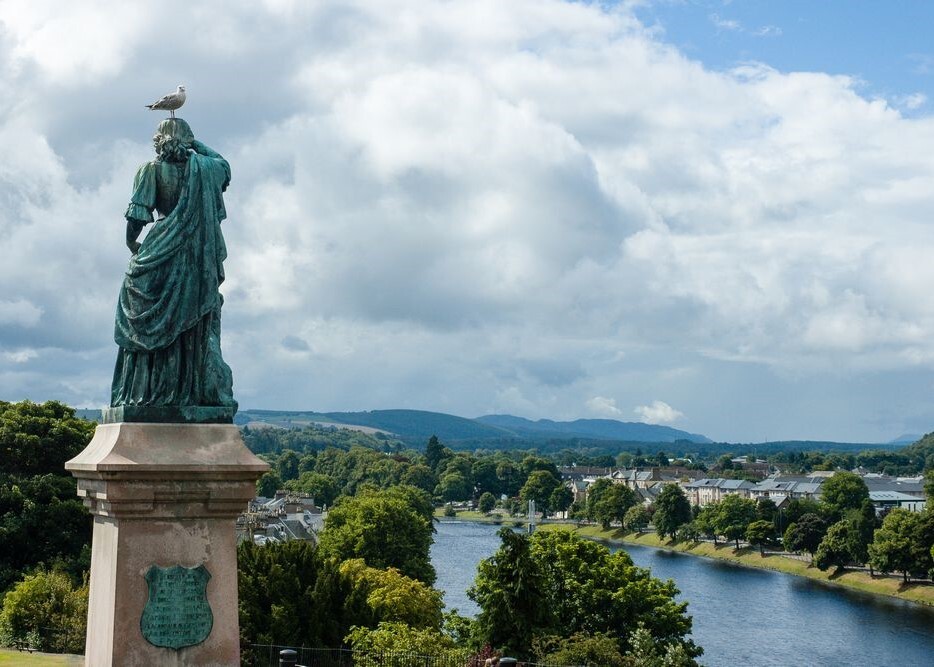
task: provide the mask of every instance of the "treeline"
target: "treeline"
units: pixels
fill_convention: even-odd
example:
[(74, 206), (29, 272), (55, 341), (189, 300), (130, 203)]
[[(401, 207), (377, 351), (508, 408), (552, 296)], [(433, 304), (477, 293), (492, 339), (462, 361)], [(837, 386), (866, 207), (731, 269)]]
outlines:
[(738, 549), (741, 539), (758, 548), (779, 547), (791, 552), (810, 554), (813, 563), (822, 570), (869, 566), (871, 574), (877, 571), (884, 573), (901, 572), (906, 583), (910, 577), (934, 579), (934, 471), (929, 472), (925, 488), (928, 498), (927, 508), (921, 513), (895, 508), (879, 518), (871, 502), (865, 482), (858, 475), (840, 471), (823, 483), (821, 500), (795, 499), (780, 511), (770, 499), (755, 500), (732, 495), (701, 508), (691, 507), (682, 489), (676, 485), (667, 485), (651, 507), (628, 509), (622, 517), (617, 510), (610, 520), (618, 520), (626, 530), (641, 530), (651, 521), (659, 535), (681, 541), (696, 541), (704, 539), (733, 541)]
[[(348, 450), (330, 447), (321, 451), (307, 450), (303, 454), (287, 449), (276, 455), (263, 455), (273, 468), (257, 482), (257, 494), (269, 498), (280, 488), (311, 495), (319, 505), (330, 505), (341, 496), (352, 495), (365, 488), (383, 489), (402, 484), (423, 490), (438, 503), (473, 501), (491, 509), (490, 502), (503, 504), (514, 511), (529, 500), (534, 500), (539, 510), (546, 512), (568, 509), (573, 495), (562, 483), (555, 462), (535, 454), (515, 451), (476, 454), (452, 451), (433, 436), (428, 442), (423, 454), (410, 450), (394, 453), (380, 452), (371, 448), (352, 447)], [(500, 501), (503, 496), (512, 500)]]
[(358, 430), (320, 425), (310, 425), (300, 429), (291, 429), (268, 426), (251, 426), (246, 425), (241, 428), (243, 439), (248, 448), (256, 454), (278, 454), (288, 449), (301, 454), (319, 451), (329, 447), (347, 450), (353, 447), (360, 447), (389, 452), (402, 450), (403, 446), (401, 442), (382, 433), (369, 434)]
[(64, 463), (79, 453), (91, 440), (95, 424), (76, 418), (74, 409), (54, 401), (38, 404), (27, 401), (14, 403), (0, 401), (0, 597), (3, 603), (0, 612), (0, 645), (22, 640), (41, 650), (76, 652), (83, 651), (87, 592), (86, 573), (90, 565), (91, 516), (77, 497), (75, 480), (64, 471)]

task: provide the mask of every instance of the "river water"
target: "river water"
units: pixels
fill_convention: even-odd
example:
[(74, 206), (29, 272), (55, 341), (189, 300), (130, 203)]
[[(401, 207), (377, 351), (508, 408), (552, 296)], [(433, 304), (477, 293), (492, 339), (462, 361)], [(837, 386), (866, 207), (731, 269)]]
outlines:
[[(719, 561), (638, 546), (624, 545), (636, 565), (650, 568), (654, 576), (674, 580), (693, 617), (693, 639), (706, 650), (700, 661), (709, 666), (759, 665), (763, 666), (934, 667), (934, 610), (894, 599), (865, 594), (782, 573), (746, 568)], [(477, 563), (495, 552), (499, 545), (495, 525), (448, 521), (438, 523), (431, 556), (438, 575), (436, 587), (445, 592), (446, 605), (470, 616), (479, 610), (465, 595), (475, 576)]]

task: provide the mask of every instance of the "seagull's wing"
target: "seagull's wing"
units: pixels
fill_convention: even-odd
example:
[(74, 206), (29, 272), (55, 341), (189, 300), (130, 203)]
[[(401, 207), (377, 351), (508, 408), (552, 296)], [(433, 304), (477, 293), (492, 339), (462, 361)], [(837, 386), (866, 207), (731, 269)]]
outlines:
[(175, 94), (167, 94), (155, 102), (150, 106), (154, 108), (158, 108), (166, 104), (171, 102)]

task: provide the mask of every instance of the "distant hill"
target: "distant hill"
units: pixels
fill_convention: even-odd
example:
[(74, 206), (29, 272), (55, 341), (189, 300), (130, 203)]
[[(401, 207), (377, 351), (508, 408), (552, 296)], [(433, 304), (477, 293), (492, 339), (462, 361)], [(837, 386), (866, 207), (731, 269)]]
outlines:
[(923, 436), (920, 434), (903, 434), (889, 441), (885, 444), (896, 445), (907, 445), (912, 444), (922, 439)]
[(582, 419), (566, 422), (560, 422), (544, 419), (534, 421), (509, 415), (487, 415), (477, 418), (475, 421), (508, 430), (521, 437), (542, 438), (577, 438), (651, 443), (660, 442), (674, 442), (680, 440), (698, 443), (712, 443), (709, 438), (670, 427), (636, 422), (625, 422), (608, 419)]
[(550, 420), (533, 421), (509, 415), (488, 415), (474, 420), (443, 413), (415, 410), (378, 410), (359, 412), (302, 412), (247, 409), (237, 414), (237, 423), (243, 424), (257, 422), (293, 428), (315, 423), (331, 423), (350, 426), (361, 426), (386, 432), (412, 443), (422, 443), (435, 434), (445, 443), (494, 444), (499, 447), (520, 446), (533, 446), (538, 442), (549, 440), (621, 441), (643, 443), (671, 443), (681, 440), (697, 443), (710, 443), (709, 438), (664, 426), (608, 420), (578, 420), (571, 422), (558, 422)]
[(435, 434), (443, 441), (476, 440), (509, 437), (515, 434), (492, 425), (484, 424), (474, 420), (447, 414), (427, 411), (397, 409), (399, 410), (378, 410), (363, 412), (340, 412), (326, 413), (326, 416), (340, 423), (362, 425), (387, 431), (405, 439), (426, 440)]

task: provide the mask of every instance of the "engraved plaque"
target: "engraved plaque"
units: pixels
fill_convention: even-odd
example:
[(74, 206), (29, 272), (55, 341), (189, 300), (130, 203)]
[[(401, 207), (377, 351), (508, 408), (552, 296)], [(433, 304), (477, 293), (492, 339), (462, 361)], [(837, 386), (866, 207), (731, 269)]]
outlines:
[(213, 626), (213, 614), (207, 599), (206, 586), (211, 576), (203, 564), (193, 568), (184, 567), (180, 565), (164, 568), (153, 565), (145, 575), (149, 588), (149, 596), (140, 620), (140, 626), (143, 637), (151, 644), (156, 646), (177, 649), (202, 643), (209, 635)]

